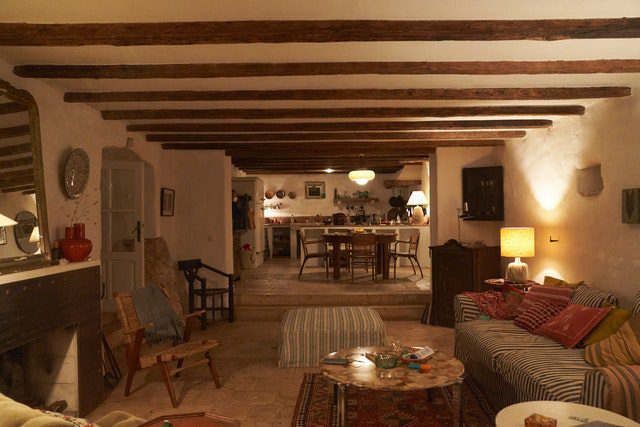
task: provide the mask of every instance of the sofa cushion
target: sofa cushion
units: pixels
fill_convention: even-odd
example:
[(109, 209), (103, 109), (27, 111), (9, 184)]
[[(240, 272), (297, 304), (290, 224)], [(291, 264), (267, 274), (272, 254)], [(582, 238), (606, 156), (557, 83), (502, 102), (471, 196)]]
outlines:
[(565, 306), (568, 304), (574, 292), (572, 288), (539, 285), (533, 285), (523, 299), (517, 310), (517, 316), (523, 313), (537, 302), (543, 300), (550, 300)]
[(551, 276), (545, 276), (543, 281), (543, 285), (548, 286), (568, 287), (574, 289), (585, 284), (584, 281), (577, 282), (573, 283), (566, 282), (566, 281), (561, 279), (555, 278)]
[(612, 335), (628, 320), (632, 317), (632, 313), (630, 310), (622, 308), (613, 308), (601, 323), (582, 340), (581, 345), (584, 347), (598, 342)]
[(561, 343), (568, 348), (573, 348), (606, 317), (612, 307), (590, 307), (574, 304), (569, 304), (562, 312), (536, 330), (535, 333), (546, 336)]
[(506, 352), (500, 359), (497, 370), (506, 381), (511, 384), (523, 394), (529, 400), (558, 400), (579, 403), (585, 374), (593, 368), (584, 361), (583, 349), (567, 349), (559, 345), (555, 348), (545, 348), (542, 352), (538, 349), (528, 349), (520, 351)]
[(549, 349), (565, 349), (562, 345), (544, 337), (532, 334), (508, 320), (474, 320), (456, 325), (456, 330), (460, 341), (465, 343), (465, 350), (475, 358), (480, 358), (485, 366), (496, 369), (498, 361), (503, 355), (514, 351), (529, 350), (545, 351)]
[(636, 295), (632, 310), (634, 315), (640, 314), (640, 290)]
[(571, 299), (571, 303), (591, 307), (601, 307), (607, 303), (613, 306), (619, 306), (619, 302), (616, 296), (610, 293), (603, 292), (603, 291), (585, 286), (579, 286), (575, 291)]
[(595, 344), (589, 346), (585, 348), (585, 359), (591, 364), (595, 366), (626, 365), (640, 365), (640, 315), (635, 315), (619, 328), (617, 332), (611, 336)]
[(564, 305), (548, 300), (542, 300), (537, 302), (521, 314), (514, 319), (514, 323), (532, 333), (537, 329), (546, 323), (558, 314), (564, 309)]

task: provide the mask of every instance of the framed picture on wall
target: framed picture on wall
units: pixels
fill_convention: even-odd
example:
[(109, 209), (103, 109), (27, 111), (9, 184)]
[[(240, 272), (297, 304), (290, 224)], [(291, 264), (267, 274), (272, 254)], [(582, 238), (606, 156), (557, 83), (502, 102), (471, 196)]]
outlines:
[(6, 231), (6, 227), (0, 227), (0, 245), (6, 245), (7, 243)]
[(305, 199), (320, 199), (325, 198), (325, 182), (305, 182)]
[(175, 190), (167, 188), (161, 188), (161, 216), (174, 216), (175, 194)]

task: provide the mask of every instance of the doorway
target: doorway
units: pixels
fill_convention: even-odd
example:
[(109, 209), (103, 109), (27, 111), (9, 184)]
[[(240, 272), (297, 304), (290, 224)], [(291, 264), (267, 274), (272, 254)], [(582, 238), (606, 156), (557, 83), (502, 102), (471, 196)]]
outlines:
[(143, 234), (144, 204), (144, 162), (136, 160), (103, 160), (101, 172), (101, 206), (102, 240), (101, 254), (102, 270), (102, 279), (104, 286), (104, 293), (102, 307), (103, 311), (116, 312), (113, 296), (114, 292), (127, 292), (144, 285), (144, 238)]

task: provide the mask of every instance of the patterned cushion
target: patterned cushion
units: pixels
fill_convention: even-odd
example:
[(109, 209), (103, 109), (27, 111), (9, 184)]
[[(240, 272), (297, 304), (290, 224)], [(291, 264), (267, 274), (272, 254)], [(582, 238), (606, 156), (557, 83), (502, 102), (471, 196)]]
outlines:
[(613, 335), (595, 344), (589, 346), (585, 348), (585, 360), (595, 366), (624, 365), (640, 365), (640, 315), (636, 315), (629, 320)]
[(633, 306), (633, 308), (632, 310), (634, 315), (639, 314), (640, 314), (640, 291), (639, 291), (636, 296)]
[(571, 299), (571, 303), (591, 307), (601, 307), (606, 303), (613, 306), (619, 306), (619, 301), (615, 295), (598, 290), (599, 289), (590, 288), (586, 286), (579, 286), (575, 291)]
[(601, 322), (607, 315), (612, 307), (597, 308), (599, 307), (588, 307), (575, 304), (569, 304), (565, 309), (552, 319), (534, 331), (537, 334), (541, 334), (561, 343), (568, 348), (572, 348)]
[(521, 314), (514, 319), (514, 323), (530, 332), (533, 332), (553, 318), (564, 309), (564, 305), (558, 303), (554, 301), (547, 300), (543, 300), (537, 302)]
[(568, 304), (574, 292), (571, 288), (538, 285), (533, 285), (525, 296), (518, 308), (517, 315), (519, 315), (523, 313), (531, 307), (537, 302), (545, 299), (554, 301), (564, 306)]

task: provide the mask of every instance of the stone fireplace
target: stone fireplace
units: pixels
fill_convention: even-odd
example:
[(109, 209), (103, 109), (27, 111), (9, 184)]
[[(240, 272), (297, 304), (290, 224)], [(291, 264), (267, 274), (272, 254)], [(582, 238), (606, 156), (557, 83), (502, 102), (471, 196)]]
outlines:
[(100, 323), (99, 263), (86, 262), (62, 266), (50, 267), (33, 271), (0, 276), (0, 393), (32, 406), (46, 407), (57, 401), (66, 401), (65, 413), (82, 416), (93, 410), (103, 398)]

